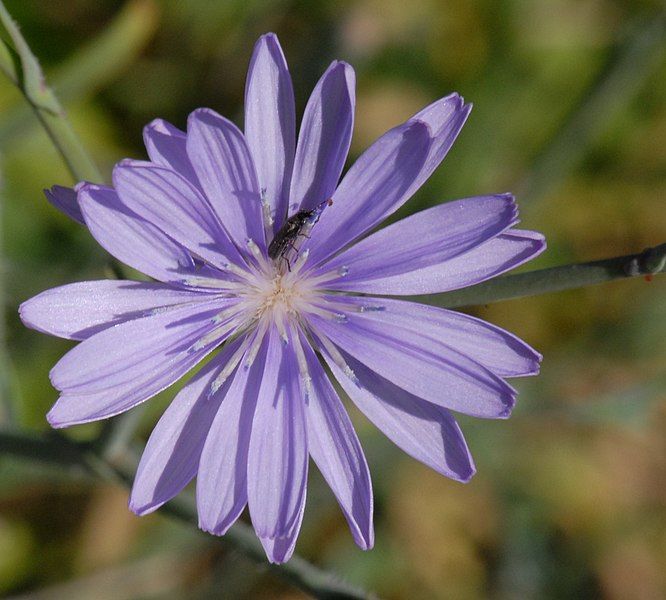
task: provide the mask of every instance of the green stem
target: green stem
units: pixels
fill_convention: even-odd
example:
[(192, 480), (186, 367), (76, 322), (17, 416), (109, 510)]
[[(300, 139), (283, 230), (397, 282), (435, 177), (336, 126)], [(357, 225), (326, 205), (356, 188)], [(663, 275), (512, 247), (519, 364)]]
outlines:
[[(56, 466), (74, 477), (87, 476), (96, 480), (129, 486), (132, 480), (135, 465), (123, 466), (114, 466), (102, 459), (89, 444), (75, 443), (55, 431), (44, 435), (13, 432), (0, 430), (0, 455), (10, 455), (40, 463)], [(344, 582), (337, 577), (296, 556), (284, 565), (267, 565), (265, 552), (250, 526), (239, 522), (219, 540), (230, 545), (254, 562), (317, 598), (363, 600), (371, 598), (369, 594)], [(192, 494), (182, 493), (167, 504), (160, 510), (196, 527), (198, 522), (195, 502)]]
[[(158, 8), (153, 0), (132, 0), (123, 6), (108, 26), (99, 35), (79, 49), (62, 64), (56, 67), (50, 74), (50, 80), (59, 100), (65, 105), (73, 101), (79, 102), (95, 91), (104, 87), (132, 64), (151, 38), (158, 22)], [(0, 137), (5, 145), (22, 135), (30, 124), (34, 123), (31, 108), (24, 103), (19, 103), (0, 115)], [(6, 47), (0, 43), (0, 54), (9, 52)], [(4, 62), (0, 56), (0, 65), (12, 60), (6, 56)], [(6, 73), (12, 81), (18, 80), (10, 73)]]
[[(641, 253), (582, 263), (561, 266), (495, 278), (470, 287), (437, 295), (437, 304), (444, 307), (451, 308), (486, 304), (503, 300), (560, 291), (597, 284), (630, 277), (655, 275), (666, 272), (666, 243), (647, 249)], [(432, 297), (423, 297), (423, 299), (432, 301)]]
[(19, 88), (64, 160), (73, 177), (77, 180), (103, 181), (101, 174), (86, 152), (66, 117), (65, 113), (52, 90), (46, 84), (39, 63), (30, 50), (18, 27), (0, 0), (0, 22), (11, 39), (13, 46), (0, 37), (0, 45), (4, 46), (0, 54), (0, 70)]

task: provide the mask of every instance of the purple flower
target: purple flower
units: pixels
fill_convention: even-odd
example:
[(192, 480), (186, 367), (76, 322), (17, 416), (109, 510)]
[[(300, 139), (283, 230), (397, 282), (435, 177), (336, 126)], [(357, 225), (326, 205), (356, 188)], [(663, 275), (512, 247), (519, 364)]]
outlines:
[(489, 195), (450, 202), (418, 213), (362, 238), (405, 203), (443, 160), (472, 108), (456, 94), (440, 99), (381, 137), (361, 155), (338, 184), (349, 149), (354, 117), (354, 71), (338, 60), (327, 69), (310, 96), (296, 142), (293, 92), (289, 72), (277, 38), (269, 33), (258, 40), (249, 66), (245, 102), (245, 133), (209, 108), (192, 112), (185, 133), (159, 119), (146, 126), (144, 134), (150, 162), (123, 160), (113, 171), (113, 187), (83, 183), (73, 190), (56, 186), (46, 193), (51, 202), (84, 225), (112, 256), (157, 281), (88, 281), (51, 289), (22, 304), (20, 311), (25, 325), (50, 334), (81, 341), (52, 368), (51, 381), (62, 394), (47, 416), (54, 428), (103, 419), (122, 413), (165, 389), (216, 350), (212, 357), (179, 392), (154, 429), (143, 454), (131, 493), (130, 508), (139, 515), (149, 513), (180, 492), (195, 476), (200, 528), (222, 536), (248, 505), (252, 522), (271, 562), (284, 562), (291, 556), (303, 516), (310, 455), (337, 497), (357, 544), (365, 550), (373, 546), (372, 491), (367, 463), (349, 418), (324, 365), (359, 409), (405, 452), (448, 477), (467, 482), (476, 470), (452, 411), (484, 418), (508, 418), (517, 394), (504, 378), (537, 374), (541, 356), (514, 335), (478, 319), (432, 306), (383, 297), (443, 292), (477, 283), (521, 265), (546, 247), (541, 234), (516, 229), (517, 209), (509, 194)]

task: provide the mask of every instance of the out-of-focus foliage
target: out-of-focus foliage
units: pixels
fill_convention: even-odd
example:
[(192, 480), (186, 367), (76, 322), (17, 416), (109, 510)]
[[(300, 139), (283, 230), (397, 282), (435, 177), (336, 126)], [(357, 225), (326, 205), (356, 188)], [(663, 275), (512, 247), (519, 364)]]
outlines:
[[(478, 466), (478, 475), (466, 486), (442, 478), (397, 451), (358, 414), (354, 415), (373, 475), (376, 499), (377, 548), (365, 554), (355, 548), (331, 493), (313, 472), (299, 553), (386, 598), (657, 598), (666, 596), (666, 347), (666, 308), (663, 278), (648, 282), (640, 279), (476, 308), (471, 312), (516, 332), (545, 354), (541, 377), (515, 383), (522, 393), (514, 416), (507, 422), (462, 421)], [(456, 90), (476, 105), (469, 122), (445, 163), (400, 215), (456, 197), (518, 189), (536, 158), (583, 99), (621, 45), (660, 16), (661, 2), (646, 0), (449, 0), (229, 0), (221, 3), (202, 0), (144, 1), (138, 18), (156, 19), (156, 32), (147, 46), (139, 46), (112, 80), (81, 85), (65, 103), (75, 127), (107, 176), (117, 159), (143, 156), (141, 127), (158, 115), (183, 127), (189, 110), (207, 105), (241, 123), (245, 72), (255, 38), (269, 30), (277, 32), (287, 55), (295, 85), (298, 111), (329, 61), (340, 57), (357, 68), (358, 96), (353, 154), (428, 102)], [(43, 469), (0, 456), (0, 592), (15, 593), (47, 588), (50, 598), (224, 597), (235, 598), (291, 598), (299, 595), (208, 538), (158, 514), (140, 519), (127, 512), (125, 490), (66, 482)], [(44, 132), (21, 112), (19, 94), (3, 81), (0, 92), (1, 176), (2, 237), (1, 280), (11, 394), (0, 402), (0, 416), (11, 410), (22, 427), (46, 429), (44, 415), (56, 397), (46, 374), (70, 344), (23, 329), (16, 315), (17, 304), (47, 287), (108, 276), (109, 260), (83, 229), (56, 212), (43, 200), (42, 187), (73, 183)], [(660, 60), (639, 88), (624, 90), (629, 102), (585, 151), (583, 161), (543, 197), (520, 197), (525, 227), (546, 233), (550, 249), (530, 268), (631, 253), (664, 241), (666, 184), (666, 81), (662, 42)], [(6, 1), (55, 88), (64, 62), (76, 74), (76, 53), (101, 34), (124, 4), (113, 0)], [(172, 392), (151, 400), (141, 422), (140, 437), (144, 440)], [(73, 428), (72, 436), (90, 437), (99, 426)]]

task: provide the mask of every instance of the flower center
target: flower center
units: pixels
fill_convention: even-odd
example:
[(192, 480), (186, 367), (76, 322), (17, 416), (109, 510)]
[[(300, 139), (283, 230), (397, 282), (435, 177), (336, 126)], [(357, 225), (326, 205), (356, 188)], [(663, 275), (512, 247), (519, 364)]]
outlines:
[(301, 297), (298, 287), (294, 282), (287, 282), (284, 275), (279, 274), (270, 282), (266, 291), (260, 294), (261, 298), (261, 303), (259, 309), (261, 312), (273, 310), (274, 311), (283, 311), (291, 313), (296, 312), (296, 307)]

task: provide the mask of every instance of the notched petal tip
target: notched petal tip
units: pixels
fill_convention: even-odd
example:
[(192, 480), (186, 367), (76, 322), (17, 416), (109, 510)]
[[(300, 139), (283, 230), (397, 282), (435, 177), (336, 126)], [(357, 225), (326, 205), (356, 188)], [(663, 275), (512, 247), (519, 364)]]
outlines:
[(80, 182), (73, 188), (57, 185), (55, 185), (50, 188), (42, 190), (49, 203), (61, 212), (80, 224), (85, 224), (81, 212), (77, 199), (77, 192), (81, 184)]
[(119, 170), (126, 169), (151, 168), (169, 170), (165, 167), (156, 164), (146, 160), (141, 160), (128, 158), (124, 158), (115, 165), (113, 169), (113, 175)]
[(129, 510), (139, 517), (144, 516), (150, 514), (154, 512), (162, 506), (166, 502), (159, 502), (155, 503), (147, 502), (141, 502), (137, 500), (131, 495), (128, 504)]
[(357, 547), (364, 551), (368, 551), (373, 549), (375, 540), (374, 535), (374, 528), (371, 522), (367, 534), (359, 531), (352, 531), (352, 536)]
[(41, 332), (41, 330), (38, 325), (33, 311), (35, 304), (35, 299), (39, 298), (41, 294), (23, 302), (19, 305), (18, 312), (20, 320), (27, 327)]
[(459, 474), (457, 478), (449, 477), (463, 484), (469, 483), (476, 473), (477, 472), (476, 467), (472, 459), (471, 455), (469, 456), (470, 462), (470, 467), (468, 472)]
[(46, 419), (50, 426), (55, 429), (60, 429), (68, 427), (71, 424), (66, 421), (62, 421), (57, 415), (55, 411), (56, 405), (46, 414)]
[(212, 118), (217, 119), (226, 120), (223, 116), (218, 113), (213, 109), (208, 107), (199, 107), (190, 112), (187, 121), (188, 131), (193, 121), (198, 120), (202, 120)]
[(261, 35), (258, 39), (255, 45), (262, 43), (268, 43), (275, 44), (278, 46), (280, 46), (279, 40), (277, 34), (273, 32), (268, 32)]
[(257, 56), (263, 49), (272, 54), (277, 53), (284, 62), (284, 66), (287, 66), (283, 51), (277, 35), (271, 31), (260, 36), (255, 44), (253, 52), (253, 57)]
[(497, 419), (504, 420), (510, 418), (511, 415), (515, 407), (517, 398), (515, 393), (505, 399), (505, 404), (504, 408), (496, 417)]
[(286, 562), (292, 557), (295, 547), (295, 538), (283, 537), (274, 538), (263, 536), (258, 536), (270, 563), (275, 564), (282, 564)]
[(184, 135), (184, 132), (164, 119), (160, 118), (155, 118), (146, 125), (144, 126), (143, 131), (144, 133), (153, 131), (159, 133), (167, 135)]

